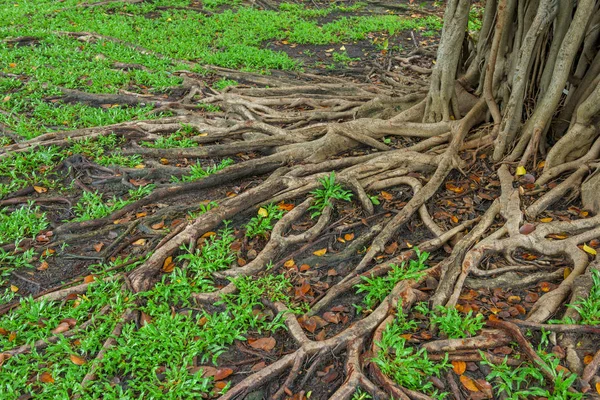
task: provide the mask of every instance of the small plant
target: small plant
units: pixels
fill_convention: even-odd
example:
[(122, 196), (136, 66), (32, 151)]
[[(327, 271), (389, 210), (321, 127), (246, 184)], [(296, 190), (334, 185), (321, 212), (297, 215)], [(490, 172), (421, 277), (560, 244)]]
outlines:
[(581, 315), (581, 324), (590, 325), (600, 325), (600, 270), (595, 269), (591, 271), (592, 281), (592, 287), (588, 297), (584, 299), (581, 299), (572, 304), (567, 306), (573, 308)]
[(332, 54), (332, 58), (334, 62), (340, 64), (344, 66), (346, 66), (351, 62), (356, 61), (360, 61), (360, 58), (352, 58), (347, 54), (346, 50), (341, 51), (343, 52), (333, 52)]
[(365, 400), (372, 399), (372, 397), (366, 392), (365, 392), (361, 389), (357, 389), (353, 395), (352, 400)]
[[(391, 270), (386, 276), (376, 277), (361, 277), (363, 283), (355, 285), (356, 293), (366, 293), (364, 300), (364, 305), (367, 310), (371, 310), (387, 296), (389, 295), (397, 283), (403, 280), (414, 279), (420, 279), (423, 275), (423, 271), (429, 267), (425, 264), (429, 256), (428, 252), (421, 252), (416, 248), (417, 260), (410, 260), (409, 263), (403, 263), (399, 266), (395, 265), (391, 265)], [(362, 311), (364, 307), (355, 305), (358, 312)]]
[(210, 201), (210, 202), (204, 204), (200, 204), (199, 206), (199, 210), (194, 212), (189, 212), (188, 214), (189, 218), (194, 219), (203, 214), (214, 208), (218, 207), (218, 203), (214, 201)]
[(182, 176), (181, 179), (175, 178), (177, 177), (172, 177), (171, 181), (175, 183), (184, 182), (189, 182), (204, 178), (205, 177), (217, 172), (229, 166), (234, 164), (234, 160), (227, 158), (222, 160), (219, 164), (208, 167), (205, 169), (199, 164), (192, 165), (190, 168), (190, 174)]
[(96, 192), (84, 192), (78, 202), (73, 208), (76, 217), (71, 221), (83, 221), (101, 218), (103, 218), (133, 202), (138, 200), (148, 195), (154, 189), (155, 185), (149, 185), (141, 186), (136, 189), (132, 189), (128, 193), (129, 198), (127, 200), (118, 198), (114, 195), (110, 200), (105, 201), (100, 193)]
[(265, 236), (267, 232), (273, 229), (274, 221), (282, 218), (286, 210), (281, 209), (275, 204), (271, 203), (265, 207), (261, 207), (258, 211), (257, 215), (250, 220), (246, 226), (246, 236), (249, 238), (253, 238), (260, 235)]
[(33, 207), (33, 203), (29, 203), (18, 208), (12, 212), (8, 213), (7, 209), (0, 209), (0, 243), (4, 244), (13, 242), (17, 243), (26, 238), (34, 239), (39, 232), (47, 228), (49, 223), (45, 213), (41, 212), (39, 207)]
[(217, 90), (221, 91), (230, 86), (237, 86), (238, 82), (237, 81), (223, 78), (213, 83), (213, 88), (217, 89)]
[(417, 390), (437, 398), (443, 398), (444, 394), (437, 393), (428, 377), (434, 376), (438, 377), (448, 366), (447, 354), (442, 361), (432, 361), (428, 359), (427, 351), (423, 348), (416, 350), (408, 345), (404, 335), (415, 331), (418, 326), (415, 321), (407, 319), (400, 307), (396, 319), (386, 327), (382, 335), (381, 341), (377, 344), (380, 349), (372, 360), (381, 370), (385, 375), (391, 378), (399, 385), (411, 390)]
[(481, 314), (473, 315), (473, 311), (469, 311), (466, 315), (461, 315), (457, 309), (453, 307), (447, 308), (439, 305), (431, 315), (430, 321), (434, 325), (439, 327), (440, 331), (445, 334), (448, 338), (463, 338), (475, 336), (477, 332), (481, 330), (485, 324), (483, 315)]
[(335, 172), (332, 172), (328, 177), (320, 178), (319, 181), (322, 185), (322, 188), (317, 189), (310, 194), (314, 196), (314, 203), (308, 208), (315, 211), (311, 214), (311, 218), (321, 215), (322, 211), (327, 207), (331, 205), (330, 199), (336, 199), (346, 201), (351, 201), (352, 195), (352, 191), (344, 190), (341, 185), (335, 183)]
[(166, 137), (162, 136), (153, 142), (149, 142), (145, 141), (141, 142), (141, 145), (146, 147), (153, 148), (169, 149), (170, 148), (184, 148), (195, 147), (199, 144), (190, 139), (191, 138), (186, 137), (184, 133), (180, 131), (181, 132), (176, 132)]

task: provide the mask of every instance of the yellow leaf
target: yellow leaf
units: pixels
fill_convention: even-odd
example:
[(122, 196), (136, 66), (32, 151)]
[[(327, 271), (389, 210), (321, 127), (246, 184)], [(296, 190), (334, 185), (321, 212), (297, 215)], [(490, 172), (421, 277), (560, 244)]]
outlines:
[(597, 253), (597, 251), (593, 248), (589, 246), (586, 244), (583, 245), (583, 250), (589, 254), (594, 255), (598, 254)]
[(170, 256), (166, 258), (163, 264), (163, 271), (166, 272), (172, 272), (173, 268), (174, 270), (174, 265), (172, 256)]
[(312, 253), (315, 255), (320, 257), (321, 256), (325, 255), (327, 251), (327, 249), (325, 248), (318, 250)]
[(600, 394), (600, 381), (598, 382), (596, 382), (595, 387), (597, 393)]
[(144, 169), (145, 167), (145, 165), (143, 164), (139, 164), (133, 167), (136, 169)]
[(34, 190), (38, 193), (44, 193), (48, 191), (48, 189), (44, 187), (37, 186), (33, 186)]
[(201, 236), (201, 238), (205, 238), (216, 235), (216, 232), (212, 231), (209, 231), (205, 233)]
[(208, 133), (200, 133), (195, 136), (203, 137), (208, 136)]
[(453, 367), (453, 371), (458, 375), (463, 375), (466, 370), (466, 363), (463, 361), (452, 361), (451, 363)]
[(10, 289), (13, 293), (15, 293), (20, 290), (19, 289), (17, 286), (13, 285), (12, 286), (11, 284)]
[(269, 214), (267, 210), (266, 209), (261, 207), (258, 211), (258, 215), (264, 218), (268, 217)]
[(287, 260), (284, 264), (285, 267), (290, 268), (294, 266), (295, 265), (295, 261), (292, 259), (288, 259), (290, 260)]
[(547, 217), (545, 218), (540, 219), (540, 222), (547, 223), (551, 222), (554, 219), (550, 217)]
[(169, 160), (166, 158), (160, 158), (160, 160), (159, 160), (162, 165), (167, 165), (169, 164)]
[(572, 272), (570, 268), (566, 267), (564, 270), (563, 274), (564, 278), (565, 279), (569, 276), (571, 272)]
[(133, 245), (137, 246), (141, 246), (145, 245), (146, 241), (146, 239), (140, 239), (133, 242)]
[(516, 175), (519, 176), (525, 175), (527, 172), (524, 166), (518, 166), (516, 171)]
[(475, 392), (479, 392), (480, 390), (475, 383), (474, 380), (465, 375), (460, 375), (460, 380), (464, 387), (470, 391)]

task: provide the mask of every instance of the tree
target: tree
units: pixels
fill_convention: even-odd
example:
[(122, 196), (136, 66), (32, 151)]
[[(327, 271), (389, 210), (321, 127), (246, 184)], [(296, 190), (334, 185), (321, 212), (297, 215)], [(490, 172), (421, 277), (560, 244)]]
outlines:
[[(152, 287), (165, 263), (181, 246), (193, 242), (236, 214), (273, 202), (298, 200), (299, 204), (277, 223), (267, 245), (255, 259), (243, 267), (226, 271), (219, 276), (251, 276), (265, 270), (269, 261), (283, 256), (294, 246), (317, 239), (333, 219), (335, 202), (328, 204), (310, 229), (300, 234), (287, 234), (291, 225), (307, 214), (323, 177), (335, 172), (336, 182), (352, 191), (368, 217), (375, 211), (368, 192), (406, 184), (414, 190), (411, 199), (384, 224), (373, 225), (365, 236), (368, 249), (354, 268), (310, 308), (309, 316), (318, 314), (361, 281), (361, 276), (387, 274), (393, 266), (416, 256), (412, 248), (381, 264), (374, 262), (399, 231), (417, 214), (434, 238), (417, 245), (423, 252), (439, 249), (452, 238), (457, 238), (450, 255), (427, 273), (439, 277), (439, 284), (429, 299), (431, 306), (455, 307), (469, 276), (485, 278), (497, 286), (536, 285), (548, 275), (537, 271), (515, 282), (515, 272), (536, 269), (513, 258), (517, 249), (549, 256), (566, 256), (571, 271), (555, 289), (539, 298), (527, 318), (530, 327), (539, 327), (565, 305), (588, 295), (591, 270), (598, 267), (579, 246), (600, 235), (600, 216), (569, 221), (534, 222), (541, 213), (569, 193), (578, 194), (600, 155), (599, 125), (600, 119), (600, 0), (486, 0), (479, 40), (475, 42), (466, 34), (471, 2), (467, 0), (449, 0), (446, 5), (443, 31), (429, 82), (383, 71), (382, 77), (394, 86), (382, 87), (342, 80), (326, 84), (320, 76), (291, 77), (282, 73), (267, 77), (215, 68), (216, 73), (254, 85), (228, 89), (204, 99), (205, 104), (219, 104), (232, 117), (220, 125), (190, 117), (184, 122), (208, 134), (205, 147), (192, 150), (175, 150), (184, 157), (221, 157), (245, 151), (261, 151), (264, 156), (231, 166), (201, 180), (161, 189), (103, 219), (63, 226), (57, 234), (99, 227), (146, 204), (214, 187), (251, 175), (266, 175), (265, 181), (233, 198), (229, 197), (160, 244), (148, 260), (130, 274), (132, 287), (139, 292)], [(391, 293), (369, 314), (340, 333), (322, 341), (309, 340), (296, 317), (286, 313), (286, 323), (298, 349), (243, 380), (221, 398), (230, 400), (284, 374), (287, 378), (275, 397), (281, 397), (288, 388), (302, 388), (304, 364), (317, 365), (327, 353), (346, 350), (346, 379), (331, 398), (350, 398), (358, 386), (376, 397), (384, 396), (382, 389), (399, 398), (429, 398), (398, 386), (373, 363), (369, 374), (363, 367), (359, 355), (366, 344), (376, 349), (382, 333), (394, 318), (395, 307), (407, 309), (424, 294), (416, 289), (427, 277), (397, 283)], [(426, 204), (437, 194), (451, 172), (466, 166), (460, 152), (477, 147), (491, 147), (502, 195), (493, 201), (482, 216), (444, 232), (429, 215)], [(506, 338), (491, 330), (473, 338), (461, 350), (488, 348), (506, 343)], [(146, 132), (163, 132), (177, 129), (181, 117), (136, 125)], [(546, 191), (532, 203), (513, 184), (521, 178), (535, 184), (535, 192)], [(387, 135), (419, 139), (409, 146), (396, 150), (380, 140)], [(491, 272), (481, 264), (491, 256), (504, 257), (511, 265)], [(210, 302), (236, 289), (232, 282), (215, 293), (197, 295), (197, 302)], [(458, 339), (429, 345), (430, 352), (458, 349)], [(584, 387), (593, 376), (569, 357), (571, 371), (584, 374), (579, 384)], [(519, 343), (522, 336), (511, 324), (495, 321), (490, 327), (506, 329)], [(429, 50), (421, 48), (400, 62), (409, 63), (416, 58), (427, 56)], [(568, 308), (563, 315), (576, 321), (580, 317), (576, 308)], [(143, 154), (164, 155), (171, 150), (137, 149)], [(567, 335), (562, 348), (574, 349), (574, 338)], [(198, 92), (201, 84), (189, 78), (189, 90)], [(428, 177), (424, 183), (410, 175), (416, 171)], [(352, 154), (358, 148), (377, 149), (361, 155)], [(32, 147), (49, 138), (41, 137), (27, 143)], [(557, 234), (569, 236), (563, 240), (548, 239)], [(537, 178), (525, 171), (541, 170)], [(494, 222), (498, 216), (505, 220), (499, 227)], [(273, 307), (284, 312), (285, 305), (277, 303)], [(546, 186), (558, 178), (562, 181), (553, 187)], [(209, 144), (224, 140), (227, 144)]]

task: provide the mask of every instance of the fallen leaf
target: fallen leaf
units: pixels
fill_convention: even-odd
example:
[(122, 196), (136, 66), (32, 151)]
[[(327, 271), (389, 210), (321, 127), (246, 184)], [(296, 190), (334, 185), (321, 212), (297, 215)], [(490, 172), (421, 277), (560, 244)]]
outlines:
[(68, 331), (70, 328), (68, 323), (66, 322), (61, 322), (56, 328), (51, 331), (51, 333), (56, 334), (62, 333)]
[(8, 336), (8, 341), (11, 342), (15, 340), (17, 336), (16, 332), (11, 332)]
[(48, 191), (48, 189), (44, 187), (37, 186), (33, 186), (34, 190), (38, 193), (44, 193)]
[[(5, 336), (9, 334), (9, 332), (5, 329), (0, 327), (0, 335), (1, 335)], [(1, 352), (0, 354), (2, 354)]]
[(519, 176), (525, 175), (527, 172), (524, 166), (518, 166), (516, 170), (516, 175)]
[(298, 318), (298, 321), (303, 327), (305, 329), (311, 333), (314, 333), (317, 327), (316, 320), (315, 322), (314, 318), (310, 318), (305, 315), (303, 316)]
[(553, 218), (549, 217), (545, 217), (547, 218), (542, 218), (538, 221), (545, 223), (548, 223), (553, 221)]
[(11, 292), (15, 293), (19, 291), (19, 287), (16, 286), (11, 284), (10, 287)]
[(223, 381), (218, 381), (214, 383), (214, 388), (219, 389), (223, 389), (227, 386), (227, 382)]
[(251, 369), (252, 372), (255, 372), (260, 370), (266, 367), (266, 363), (263, 361), (260, 362), (254, 365)]
[(270, 351), (274, 348), (276, 344), (276, 340), (272, 337), (268, 337), (266, 338), (262, 338), (249, 342), (250, 347), (257, 349), (266, 351)]
[(145, 167), (145, 165), (143, 164), (139, 164), (133, 167), (136, 169), (144, 169)]
[(320, 257), (321, 256), (325, 255), (327, 253), (327, 249), (325, 248), (318, 250), (312, 253), (315, 255)]
[(84, 365), (86, 362), (87, 361), (83, 358), (77, 355), (73, 354), (71, 354), (69, 358), (70, 358), (71, 362), (79, 366)]
[(258, 211), (258, 215), (264, 218), (268, 217), (269, 214), (267, 210), (266, 209), (261, 207)]
[(315, 336), (315, 340), (318, 341), (322, 341), (326, 339), (326, 333), (325, 329), (323, 329)]
[(550, 283), (546, 282), (541, 282), (540, 285), (539, 285), (542, 292), (549, 292), (551, 290), (551, 286)]
[(167, 165), (169, 164), (169, 160), (165, 158), (160, 158), (160, 160), (159, 160), (162, 165)]
[(245, 259), (240, 257), (237, 260), (237, 262), (238, 266), (242, 267), (246, 265), (247, 263)]
[(327, 276), (337, 276), (338, 274), (336, 270), (334, 269), (329, 269), (327, 272)]
[(536, 229), (535, 225), (534, 225), (530, 223), (526, 223), (520, 227), (519, 232), (520, 233), (524, 235), (527, 235), (531, 233)]
[(310, 265), (306, 264), (302, 264), (299, 269), (300, 269), (300, 272), (304, 272), (309, 270), (310, 269)]
[(344, 239), (347, 241), (350, 241), (354, 239), (354, 233), (349, 233), (344, 235)]
[(569, 276), (572, 271), (571, 268), (567, 267), (564, 270), (563, 274), (563, 278), (565, 279)]
[(43, 372), (39, 377), (39, 381), (45, 383), (54, 383), (55, 381), (51, 374), (48, 372)]
[(295, 261), (292, 259), (287, 260), (284, 264), (284, 267), (289, 268), (293, 267), (295, 265)]
[(287, 211), (290, 211), (295, 208), (294, 204), (288, 204), (281, 202), (283, 203), (279, 203), (278, 206), (279, 209)]
[(140, 317), (140, 325), (143, 326), (150, 324), (152, 322), (152, 318), (146, 313), (142, 311)]
[(162, 268), (164, 272), (168, 273), (173, 271), (175, 267), (172, 256), (168, 256), (163, 263), (163, 268)]
[(90, 283), (94, 281), (95, 280), (95, 276), (93, 275), (86, 275), (84, 279), (84, 283)]
[(216, 381), (220, 381), (230, 376), (233, 372), (233, 370), (229, 368), (221, 368), (217, 370), (214, 376), (214, 378)]
[(583, 245), (582, 249), (589, 254), (594, 255), (594, 257), (597, 253), (597, 251), (593, 248), (587, 245), (588, 244), (583, 244)]
[(152, 225), (151, 226), (152, 229), (157, 230), (161, 229), (165, 226), (164, 221), (162, 221), (157, 223), (156, 223)]
[(595, 388), (597, 393), (600, 394), (600, 381), (598, 381), (597, 383), (596, 381)]
[(467, 390), (474, 392), (479, 392), (480, 390), (476, 384), (474, 380), (465, 375), (461, 375), (460, 377), (460, 381)]
[(43, 271), (48, 269), (49, 267), (49, 265), (47, 261), (43, 261), (37, 269), (39, 271)]
[(147, 214), (146, 212), (138, 212), (140, 213), (136, 213), (136, 218), (142, 218), (148, 215)]
[(326, 312), (323, 314), (323, 318), (328, 322), (332, 323), (337, 324), (340, 322), (339, 317), (337, 314), (330, 312)]
[(146, 241), (146, 239), (139, 239), (135, 241), (134, 240), (133, 245), (137, 246), (141, 246), (145, 245)]
[(104, 245), (105, 244), (101, 242), (99, 243), (98, 243), (94, 245), (93, 246), (93, 247), (96, 252), (100, 252)]
[(460, 194), (464, 192), (464, 188), (462, 187), (455, 186), (455, 185), (449, 182), (445, 184), (445, 188), (448, 190), (453, 192), (457, 194)]
[(202, 238), (206, 238), (216, 235), (216, 232), (212, 231), (209, 231), (205, 233), (200, 237)]
[(394, 242), (389, 245), (385, 247), (384, 252), (389, 255), (390, 255), (394, 254), (398, 247), (398, 243), (396, 242)]
[(466, 370), (466, 363), (463, 361), (452, 361), (451, 363), (453, 367), (453, 371), (458, 375), (463, 375)]
[(379, 193), (383, 199), (387, 201), (391, 201), (393, 199), (393, 195), (387, 192), (383, 191)]

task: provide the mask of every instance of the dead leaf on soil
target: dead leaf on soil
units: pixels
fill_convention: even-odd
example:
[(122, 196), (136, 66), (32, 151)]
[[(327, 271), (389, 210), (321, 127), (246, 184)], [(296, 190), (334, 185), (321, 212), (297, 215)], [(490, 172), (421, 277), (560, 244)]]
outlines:
[(318, 250), (312, 253), (315, 255), (320, 257), (325, 255), (327, 253), (327, 249), (325, 248)]
[(480, 390), (473, 379), (465, 375), (461, 375), (460, 377), (460, 381), (465, 388), (470, 391), (475, 392), (479, 392)]
[(452, 361), (453, 371), (458, 375), (463, 375), (466, 370), (466, 363), (463, 361)]
[(339, 316), (336, 314), (332, 312), (325, 312), (323, 315), (323, 319), (331, 323), (338, 324), (340, 321)]
[(69, 358), (70, 358), (71, 362), (75, 364), (76, 365), (81, 366), (85, 364), (86, 362), (87, 361), (83, 358), (77, 355), (73, 354), (71, 354)]
[(34, 190), (38, 193), (44, 193), (48, 191), (48, 189), (44, 187), (37, 186), (33, 186)]
[(390, 255), (394, 254), (398, 247), (398, 243), (396, 242), (394, 242), (389, 245), (385, 247), (384, 252), (389, 255)]
[(262, 338), (251, 341), (249, 339), (249, 343), (250, 347), (257, 349), (266, 351), (270, 351), (274, 348), (276, 344), (276, 340), (272, 337), (268, 337), (266, 338)]
[(47, 261), (43, 261), (37, 269), (39, 271), (43, 271), (49, 268), (49, 265)]
[(55, 381), (51, 374), (48, 372), (43, 372), (39, 377), (39, 381), (45, 383), (54, 383)]
[(169, 273), (173, 271), (175, 267), (172, 256), (168, 256), (163, 263), (163, 272)]
[(344, 239), (347, 241), (350, 241), (354, 239), (354, 233), (348, 233), (344, 235)]

